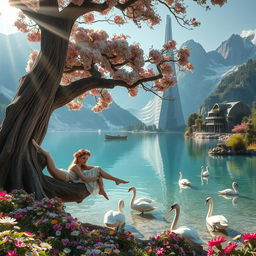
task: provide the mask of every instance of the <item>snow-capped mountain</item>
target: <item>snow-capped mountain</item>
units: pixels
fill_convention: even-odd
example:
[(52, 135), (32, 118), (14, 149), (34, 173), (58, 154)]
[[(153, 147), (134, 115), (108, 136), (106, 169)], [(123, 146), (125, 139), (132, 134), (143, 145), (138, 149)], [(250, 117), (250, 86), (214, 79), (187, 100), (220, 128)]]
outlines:
[(182, 46), (187, 46), (190, 50), (191, 55), (190, 60), (196, 69), (192, 72), (177, 72), (179, 91), (185, 119), (192, 113), (198, 111), (204, 100), (206, 98), (212, 93), (222, 79), (228, 75), (236, 71), (239, 66), (246, 63), (250, 59), (256, 59), (256, 46), (254, 43), (256, 39), (256, 31), (243, 31), (241, 35), (233, 35), (227, 40), (221, 43), (219, 47), (214, 51), (206, 52), (200, 44), (192, 40), (185, 42)]

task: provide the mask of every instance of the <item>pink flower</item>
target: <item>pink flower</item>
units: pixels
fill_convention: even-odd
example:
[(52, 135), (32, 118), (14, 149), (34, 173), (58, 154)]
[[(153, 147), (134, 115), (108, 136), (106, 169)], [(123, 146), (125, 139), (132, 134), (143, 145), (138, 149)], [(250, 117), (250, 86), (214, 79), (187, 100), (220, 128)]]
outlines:
[(156, 247), (156, 255), (159, 256), (164, 256), (165, 255), (164, 252), (165, 252), (164, 248), (162, 248), (158, 247), (157, 249)]
[(160, 235), (156, 235), (154, 238), (157, 240), (160, 240), (161, 238), (161, 236)]
[(224, 3), (228, 0), (211, 0), (211, 3), (214, 5), (219, 5), (220, 6), (224, 5)]
[(31, 237), (35, 236), (35, 234), (28, 232), (23, 232), (26, 236)]
[(227, 245), (224, 249), (225, 254), (226, 253), (229, 253), (233, 251), (233, 250), (239, 245), (235, 243), (231, 243)]
[(15, 247), (16, 246), (20, 248), (26, 247), (25, 243), (21, 241), (16, 241), (15, 243)]
[(245, 242), (252, 240), (256, 240), (256, 233), (246, 233), (242, 236), (242, 240)]
[(0, 197), (4, 197), (8, 194), (6, 192), (0, 192)]
[(58, 253), (59, 255), (59, 250), (58, 249), (54, 249), (53, 252), (53, 253), (57, 255)]
[(224, 237), (217, 237), (213, 239), (208, 242), (208, 246), (212, 247), (220, 244), (228, 240)]
[(212, 256), (213, 255), (213, 251), (212, 247), (208, 247), (207, 256)]
[(15, 251), (7, 251), (7, 252), (6, 256), (18, 256), (18, 253)]
[(120, 16), (118, 15), (114, 17), (114, 21), (115, 23), (120, 25), (125, 23), (124, 19)]
[(243, 123), (239, 124), (235, 126), (234, 127), (231, 131), (233, 132), (242, 133), (246, 132), (247, 127), (247, 123)]

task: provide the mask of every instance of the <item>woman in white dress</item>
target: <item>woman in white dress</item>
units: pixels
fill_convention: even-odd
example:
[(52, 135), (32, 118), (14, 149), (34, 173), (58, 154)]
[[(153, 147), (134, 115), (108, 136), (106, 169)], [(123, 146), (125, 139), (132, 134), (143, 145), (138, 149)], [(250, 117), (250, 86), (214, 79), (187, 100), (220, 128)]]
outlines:
[(129, 181), (125, 181), (116, 177), (112, 176), (103, 170), (98, 166), (91, 166), (87, 165), (87, 161), (91, 154), (89, 150), (81, 149), (76, 152), (73, 156), (74, 157), (72, 162), (68, 169), (69, 170), (60, 169), (56, 168), (54, 161), (49, 152), (47, 152), (38, 145), (33, 138), (32, 143), (38, 152), (43, 154), (46, 158), (47, 162), (47, 170), (54, 178), (65, 182), (84, 183), (89, 193), (94, 194), (99, 194), (103, 196), (108, 200), (109, 199), (104, 189), (103, 178), (114, 181), (116, 185), (129, 183)]

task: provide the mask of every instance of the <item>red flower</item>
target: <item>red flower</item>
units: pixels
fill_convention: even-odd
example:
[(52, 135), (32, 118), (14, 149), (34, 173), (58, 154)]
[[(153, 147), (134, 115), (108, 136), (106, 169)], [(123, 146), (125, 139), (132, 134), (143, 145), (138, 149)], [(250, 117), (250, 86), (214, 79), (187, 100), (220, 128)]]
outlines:
[(213, 255), (213, 251), (212, 247), (209, 247), (208, 249), (207, 256), (212, 256)]
[(256, 233), (246, 233), (242, 236), (242, 240), (245, 242), (251, 240), (256, 240)]
[(227, 239), (223, 237), (217, 237), (213, 239), (208, 242), (208, 246), (212, 247), (220, 244), (226, 241), (227, 241)]
[(8, 194), (6, 192), (0, 192), (0, 197), (4, 197)]
[(225, 254), (226, 253), (229, 253), (233, 251), (233, 250), (239, 245), (235, 243), (231, 243), (227, 245), (224, 249)]

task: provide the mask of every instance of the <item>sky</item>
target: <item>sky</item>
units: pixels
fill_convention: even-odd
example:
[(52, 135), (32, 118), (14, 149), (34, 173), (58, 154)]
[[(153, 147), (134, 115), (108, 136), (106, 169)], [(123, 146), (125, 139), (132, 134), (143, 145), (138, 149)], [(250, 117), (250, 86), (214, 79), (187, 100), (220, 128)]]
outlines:
[[(201, 22), (201, 26), (190, 30), (183, 28), (172, 18), (172, 30), (173, 38), (179, 46), (186, 41), (192, 39), (202, 45), (207, 52), (216, 49), (221, 43), (229, 38), (233, 34), (241, 34), (243, 31), (252, 30), (256, 31), (256, 21), (255, 16), (256, 4), (256, 0), (228, 0), (226, 4), (221, 7), (217, 6), (213, 6), (210, 11), (206, 11), (191, 0), (184, 0), (191, 5), (187, 9), (188, 16), (191, 18), (196, 17)], [(93, 28), (106, 30), (110, 35), (117, 34), (122, 34), (131, 35), (127, 41), (139, 43), (146, 53), (149, 49), (153, 48), (157, 49), (161, 48), (164, 42), (165, 26), (166, 15), (168, 14), (168, 10), (162, 6), (159, 9), (159, 13), (162, 19), (161, 24), (156, 26), (152, 29), (145, 25), (144, 24), (140, 30), (132, 23), (122, 26), (110, 25), (105, 22), (101, 22), (93, 24)], [(8, 8), (8, 0), (0, 0), (0, 33), (3, 33), (7, 34), (16, 32), (15, 28), (12, 25), (14, 21), (16, 10)], [(137, 97), (131, 101), (129, 98), (122, 97), (122, 106), (127, 107), (132, 107), (133, 103), (137, 101)], [(118, 96), (122, 92), (118, 89), (114, 91), (113, 95), (118, 104)]]

